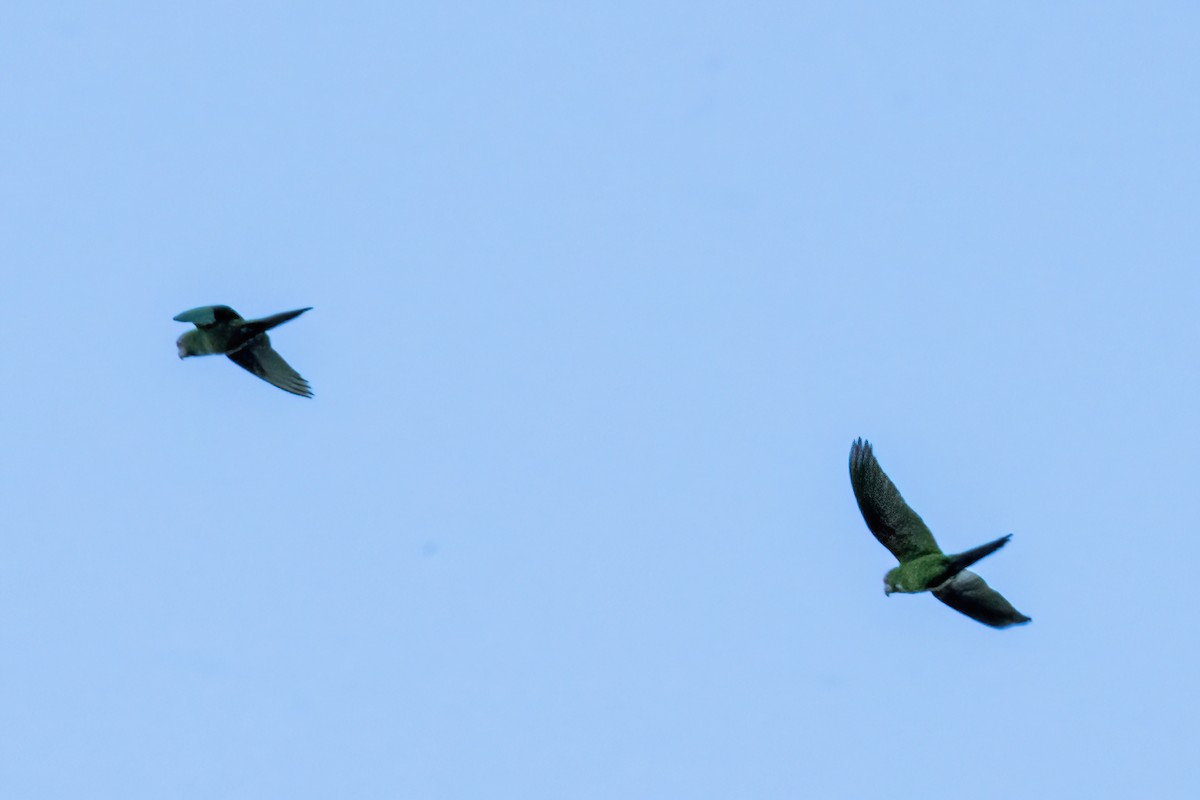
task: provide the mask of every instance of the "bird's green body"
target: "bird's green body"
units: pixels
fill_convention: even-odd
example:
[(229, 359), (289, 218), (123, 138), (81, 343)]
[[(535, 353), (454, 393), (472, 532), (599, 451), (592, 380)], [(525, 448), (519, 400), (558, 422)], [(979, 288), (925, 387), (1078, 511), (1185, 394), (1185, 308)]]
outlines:
[(175, 316), (176, 321), (194, 323), (196, 328), (181, 335), (176, 342), (180, 358), (224, 354), (240, 366), (266, 381), (288, 392), (306, 397), (313, 396), (309, 385), (271, 346), (266, 331), (296, 317), (310, 309), (306, 308), (273, 315), (261, 319), (245, 320), (228, 306), (205, 306), (188, 310)]
[(891, 591), (903, 593), (917, 593), (926, 591), (944, 582), (948, 578), (949, 560), (944, 554), (929, 554), (901, 564), (889, 571), (885, 577), (885, 585)]
[(226, 330), (205, 330), (197, 328), (186, 332), (179, 338), (177, 345), (190, 356), (212, 355), (225, 354), (230, 348), (231, 338)]
[(966, 567), (1005, 546), (1011, 534), (963, 552), (949, 555), (942, 552), (929, 529), (917, 513), (910, 508), (875, 459), (870, 444), (860, 439), (853, 443), (850, 455), (850, 477), (857, 502), (868, 527), (880, 542), (895, 555), (900, 563), (884, 576), (885, 594), (930, 592), (945, 604), (985, 624), (995, 627), (1004, 627), (1031, 621)]

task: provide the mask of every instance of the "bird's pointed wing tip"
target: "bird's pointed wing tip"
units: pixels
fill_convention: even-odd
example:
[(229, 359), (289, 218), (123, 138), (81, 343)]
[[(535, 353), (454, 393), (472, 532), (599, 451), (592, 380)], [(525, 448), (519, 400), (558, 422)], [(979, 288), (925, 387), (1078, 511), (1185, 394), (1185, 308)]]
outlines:
[(871, 443), (859, 436), (852, 444), (850, 452), (850, 462), (852, 469), (857, 465), (861, 466), (874, 457)]

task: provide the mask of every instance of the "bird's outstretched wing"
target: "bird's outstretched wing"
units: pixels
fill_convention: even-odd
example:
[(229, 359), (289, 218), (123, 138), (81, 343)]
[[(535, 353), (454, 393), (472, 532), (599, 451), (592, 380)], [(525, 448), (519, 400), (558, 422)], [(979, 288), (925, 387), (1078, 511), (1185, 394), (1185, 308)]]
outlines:
[(263, 333), (256, 336), (239, 349), (227, 353), (230, 360), (271, 384), (288, 392), (305, 397), (312, 397), (312, 392), (308, 383), (271, 347), (268, 335)]
[(931, 591), (936, 598), (950, 607), (984, 624), (998, 628), (1030, 622), (1031, 618), (1020, 613), (1000, 594), (989, 587), (981, 577), (968, 570), (961, 570), (954, 577)]
[(239, 314), (230, 307), (222, 305), (197, 307), (183, 312), (172, 318), (176, 321), (192, 323), (201, 328), (209, 327), (215, 324), (234, 322), (242, 319)]
[(902, 563), (924, 555), (940, 553), (934, 537), (919, 515), (906, 504), (899, 492), (875, 459), (871, 445), (860, 438), (853, 443), (850, 453), (849, 468), (852, 487), (861, 512), (868, 527), (878, 540)]

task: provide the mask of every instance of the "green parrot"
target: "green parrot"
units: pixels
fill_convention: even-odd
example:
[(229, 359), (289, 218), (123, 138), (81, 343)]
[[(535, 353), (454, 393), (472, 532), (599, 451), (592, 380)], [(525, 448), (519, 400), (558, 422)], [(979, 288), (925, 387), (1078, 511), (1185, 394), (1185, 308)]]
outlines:
[(298, 316), (312, 308), (306, 308), (285, 312), (254, 320), (245, 320), (229, 306), (218, 305), (199, 307), (183, 312), (174, 317), (175, 321), (195, 323), (196, 328), (181, 335), (177, 341), (179, 358), (223, 353), (235, 363), (273, 385), (293, 394), (305, 397), (312, 397), (310, 386), (271, 346), (266, 331)]
[(877, 462), (870, 444), (859, 438), (852, 444), (849, 461), (851, 483), (861, 512), (871, 533), (901, 562), (884, 576), (885, 594), (931, 592), (941, 602), (981, 623), (998, 628), (1030, 622), (1031, 618), (1020, 613), (1002, 596), (966, 567), (1003, 547), (1011, 539), (1012, 533), (959, 554), (947, 555), (940, 550), (931, 532), (917, 513), (910, 508)]

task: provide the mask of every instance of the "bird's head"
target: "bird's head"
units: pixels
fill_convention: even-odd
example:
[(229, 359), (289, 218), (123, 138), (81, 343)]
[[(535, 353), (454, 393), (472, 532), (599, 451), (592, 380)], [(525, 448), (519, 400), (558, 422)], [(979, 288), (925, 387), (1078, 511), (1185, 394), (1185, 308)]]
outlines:
[(883, 580), (885, 597), (891, 594), (900, 591), (897, 580), (897, 576), (898, 568), (894, 568), (885, 575)]
[(188, 331), (179, 337), (176, 342), (178, 353), (178, 357), (182, 359), (194, 354), (194, 350), (190, 346), (190, 342), (192, 331)]

